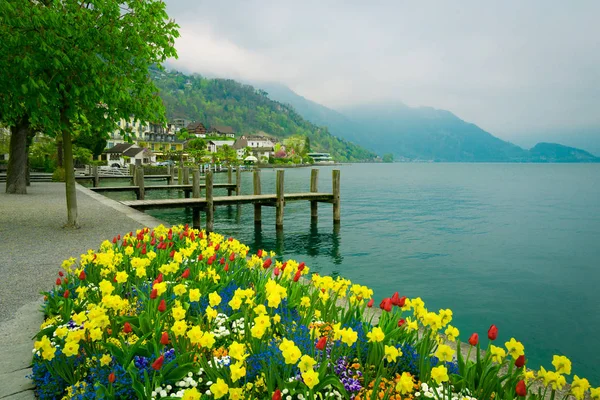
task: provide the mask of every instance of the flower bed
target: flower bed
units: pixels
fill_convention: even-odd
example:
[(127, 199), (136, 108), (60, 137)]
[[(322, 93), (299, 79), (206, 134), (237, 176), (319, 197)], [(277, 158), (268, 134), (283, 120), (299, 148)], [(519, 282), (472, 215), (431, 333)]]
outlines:
[[(248, 247), (233, 239), (180, 226), (169, 229), (159, 225), (154, 231), (146, 229), (102, 243), (98, 252), (90, 251), (77, 260), (65, 260), (54, 289), (47, 293), (43, 307), (46, 319), (36, 337), (32, 376), (39, 399), (83, 398), (286, 399), (411, 399), (420, 397), (446, 399), (513, 399), (526, 394), (536, 380), (543, 385), (528, 397), (536, 399), (563, 387), (572, 365), (565, 357), (554, 356), (555, 371), (540, 370), (537, 374), (525, 369), (524, 346), (513, 338), (503, 347), (490, 346), (483, 356), (476, 333), (464, 345), (477, 356), (472, 362), (463, 357), (457, 341), (458, 352), (445, 343), (458, 340), (459, 330), (451, 325), (451, 310), (428, 311), (420, 298), (407, 299), (396, 294), (380, 302), (382, 313), (375, 326), (365, 316), (365, 309), (373, 307), (372, 290), (344, 279), (311, 274), (304, 263), (274, 261), (274, 253), (248, 254)], [(586, 393), (600, 400), (600, 388), (591, 389), (587, 380), (575, 376), (569, 393), (579, 399)], [(487, 333), (492, 341), (498, 336), (495, 325)]]

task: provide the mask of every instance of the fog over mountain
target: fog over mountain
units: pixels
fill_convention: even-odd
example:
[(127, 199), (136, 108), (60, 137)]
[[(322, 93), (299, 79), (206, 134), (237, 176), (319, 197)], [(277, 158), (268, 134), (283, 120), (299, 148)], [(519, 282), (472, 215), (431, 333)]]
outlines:
[[(600, 13), (600, 2), (589, 0), (570, 2), (551, 0), (484, 2), (473, 0), (454, 2), (428, 0), (419, 2), (399, 2), (391, 0), (372, 2), (332, 0), (282, 1), (251, 0), (247, 1), (167, 0), (168, 12), (180, 25), (181, 36), (176, 43), (180, 59), (169, 61), (168, 65), (178, 70), (246, 81), (280, 82), (301, 95), (334, 109), (357, 105), (401, 102), (412, 107), (426, 106), (450, 111), (503, 139), (526, 146), (532, 146), (539, 141), (551, 140), (596, 150), (600, 118), (597, 105), (600, 98), (600, 29), (597, 18)], [(545, 132), (559, 132), (548, 140), (542, 137)], [(582, 130), (594, 132), (588, 139), (578, 133)]]

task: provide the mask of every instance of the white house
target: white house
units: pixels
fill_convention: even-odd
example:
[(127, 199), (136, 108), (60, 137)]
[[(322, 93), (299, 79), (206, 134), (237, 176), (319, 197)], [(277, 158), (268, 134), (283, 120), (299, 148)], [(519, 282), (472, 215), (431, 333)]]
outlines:
[(219, 150), (218, 149), (225, 145), (231, 146), (232, 148), (235, 142), (231, 140), (209, 140), (207, 144), (207, 150), (211, 153), (215, 153)]
[(142, 148), (137, 145), (128, 143), (122, 143), (105, 150), (104, 151), (101, 158), (107, 160), (107, 166), (124, 167), (130, 164), (137, 165), (141, 165), (150, 164), (156, 162), (156, 157), (149, 149)]

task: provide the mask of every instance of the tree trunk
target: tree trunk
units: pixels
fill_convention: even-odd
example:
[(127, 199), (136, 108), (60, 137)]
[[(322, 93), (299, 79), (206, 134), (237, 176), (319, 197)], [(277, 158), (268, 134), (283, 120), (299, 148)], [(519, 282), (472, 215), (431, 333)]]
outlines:
[(9, 156), (9, 160), (7, 170), (6, 193), (11, 194), (27, 194), (26, 188), (27, 162), (27, 139), (30, 127), (28, 119), (25, 118), (17, 123), (16, 125), (11, 127), (11, 132)]
[(61, 138), (57, 136), (56, 140), (57, 152), (57, 168), (61, 168), (64, 166), (63, 163), (63, 151), (62, 140)]
[(77, 221), (77, 202), (75, 180), (74, 175), (73, 160), (72, 147), (71, 134), (69, 129), (63, 127), (62, 136), (62, 144), (64, 155), (63, 161), (65, 173), (66, 202), (67, 204), (68, 220), (64, 227), (67, 228), (79, 228)]

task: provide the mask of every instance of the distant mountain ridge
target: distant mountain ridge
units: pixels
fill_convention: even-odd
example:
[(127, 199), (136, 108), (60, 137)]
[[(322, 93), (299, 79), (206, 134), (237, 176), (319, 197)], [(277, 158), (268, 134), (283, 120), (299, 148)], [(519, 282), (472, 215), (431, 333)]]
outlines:
[(380, 154), (393, 153), (396, 160), (415, 161), (472, 162), (600, 162), (599, 158), (583, 150), (552, 143), (541, 143), (528, 150), (496, 137), (474, 124), (464, 121), (449, 111), (425, 107), (413, 108), (401, 103), (388, 103), (365, 105), (350, 107), (336, 111), (300, 96), (284, 85), (267, 83), (256, 83), (272, 98), (283, 103), (290, 104), (303, 117), (317, 125), (326, 126), (332, 134), (348, 140)]

